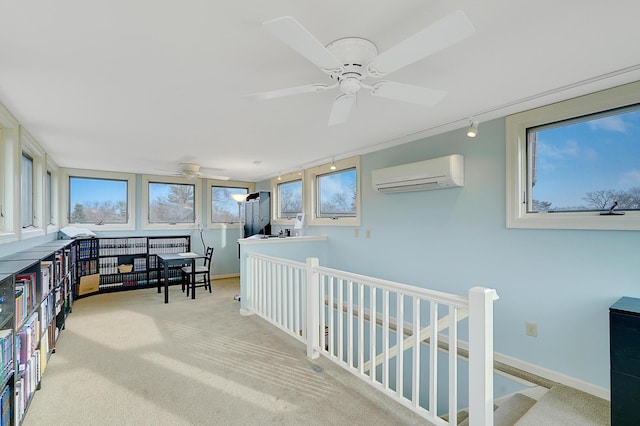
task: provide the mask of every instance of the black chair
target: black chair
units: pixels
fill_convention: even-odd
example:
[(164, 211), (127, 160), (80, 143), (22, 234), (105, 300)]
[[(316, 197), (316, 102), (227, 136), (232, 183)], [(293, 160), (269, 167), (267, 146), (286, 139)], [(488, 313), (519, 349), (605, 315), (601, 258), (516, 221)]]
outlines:
[(186, 284), (186, 295), (189, 296), (189, 289), (191, 289), (195, 298), (195, 287), (203, 287), (208, 288), (209, 292), (212, 293), (210, 278), (210, 271), (212, 264), (212, 259), (214, 248), (212, 247), (207, 247), (203, 265), (196, 265), (193, 277), (193, 283), (192, 280), (192, 269), (191, 265), (182, 267), (183, 287), (183, 292)]

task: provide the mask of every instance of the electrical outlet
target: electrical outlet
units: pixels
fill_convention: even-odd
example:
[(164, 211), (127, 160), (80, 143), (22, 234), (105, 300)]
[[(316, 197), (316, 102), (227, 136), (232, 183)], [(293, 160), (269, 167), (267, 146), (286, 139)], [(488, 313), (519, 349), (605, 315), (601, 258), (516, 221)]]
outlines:
[(526, 335), (529, 336), (533, 337), (537, 337), (537, 324), (535, 323), (530, 322), (526, 322)]
[(366, 230), (366, 238), (370, 238), (371, 236), (371, 230)]
[(359, 236), (359, 229), (354, 229), (354, 237), (358, 238)]

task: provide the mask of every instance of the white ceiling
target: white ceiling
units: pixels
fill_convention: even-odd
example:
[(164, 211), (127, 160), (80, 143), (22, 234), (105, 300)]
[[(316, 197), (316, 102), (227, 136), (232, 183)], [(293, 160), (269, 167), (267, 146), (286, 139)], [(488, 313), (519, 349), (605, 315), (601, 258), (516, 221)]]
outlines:
[[(132, 0), (89, 1), (83, 0), (4, 0), (0, 5), (0, 100), (61, 167), (162, 174), (158, 169), (175, 170), (182, 161), (195, 161), (233, 179), (255, 181), (358, 153), (363, 153), (466, 126), (471, 116), (480, 121), (640, 79), (640, 3), (636, 0), (599, 1), (591, 0), (462, 0), (364, 0), (309, 2), (289, 0), (202, 1)], [(261, 23), (280, 16), (292, 15), (323, 44), (348, 36), (367, 37), (382, 52), (453, 11), (462, 9), (477, 30), (471, 37), (387, 76), (391, 80), (448, 91), (446, 99), (431, 108), (371, 96), (365, 91), (358, 95), (358, 104), (347, 123), (331, 127), (326, 123), (336, 92), (312, 93), (264, 101), (250, 101), (243, 95), (313, 83), (332, 83), (325, 73), (263, 29)]]

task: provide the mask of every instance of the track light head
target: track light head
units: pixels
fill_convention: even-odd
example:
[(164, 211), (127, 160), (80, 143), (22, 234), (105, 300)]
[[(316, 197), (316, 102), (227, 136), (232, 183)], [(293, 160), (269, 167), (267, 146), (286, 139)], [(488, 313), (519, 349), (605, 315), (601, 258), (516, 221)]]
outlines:
[(466, 132), (467, 137), (471, 138), (475, 138), (478, 134), (478, 130), (479, 122), (475, 121), (471, 121), (471, 123)]

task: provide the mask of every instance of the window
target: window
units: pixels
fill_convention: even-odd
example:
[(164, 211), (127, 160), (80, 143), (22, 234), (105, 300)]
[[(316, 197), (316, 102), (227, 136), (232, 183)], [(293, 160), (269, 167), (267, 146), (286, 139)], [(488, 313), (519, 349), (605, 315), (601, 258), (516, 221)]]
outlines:
[(206, 180), (208, 190), (206, 191), (207, 203), (207, 227), (215, 229), (230, 228), (239, 228), (240, 224), (244, 222), (244, 202), (240, 206), (240, 219), (238, 216), (238, 203), (230, 196), (235, 193), (246, 194), (253, 193), (255, 186), (253, 183), (241, 181), (234, 181)]
[(55, 223), (54, 222), (52, 206), (52, 175), (50, 171), (47, 171), (46, 175), (45, 188), (45, 219), (47, 225)]
[(310, 210), (312, 214), (309, 225), (360, 226), (360, 195), (359, 156), (335, 162), (335, 170), (331, 170), (328, 164), (309, 170), (309, 193), (312, 194)]
[(295, 218), (297, 214), (302, 212), (302, 179), (281, 183), (277, 185), (278, 213), (278, 218), (283, 218), (290, 219)]
[(640, 130), (640, 106), (636, 106), (604, 112), (548, 125), (530, 128), (527, 132), (527, 155), (529, 163), (527, 178), (527, 212), (555, 212), (600, 211), (609, 209), (616, 203), (617, 211), (638, 209), (640, 205), (640, 158), (640, 137), (628, 133), (633, 129)]
[(94, 224), (98, 225), (111, 224), (126, 224), (128, 219), (128, 181), (117, 179), (91, 178), (85, 177), (69, 176), (69, 222), (76, 224)]
[[(640, 83), (634, 83), (507, 117), (507, 227), (520, 228), (581, 229), (640, 229), (640, 104), (637, 104), (640, 93)], [(609, 212), (625, 213), (616, 215)]]
[(304, 175), (302, 171), (291, 172), (271, 179), (272, 219), (273, 224), (279, 226), (294, 226), (297, 214), (304, 212), (304, 206), (307, 198), (304, 189)]
[(21, 168), (21, 224), (22, 228), (34, 227), (34, 205), (33, 207), (34, 196), (33, 177), (34, 169), (33, 158), (24, 152), (22, 153)]
[(189, 184), (167, 183), (157, 182), (149, 182), (148, 191), (148, 221), (150, 224), (155, 223), (166, 223), (170, 224), (185, 223), (195, 223), (195, 184)]
[[(135, 217), (135, 200), (134, 195), (136, 179), (134, 174), (94, 171), (75, 169), (63, 169), (64, 189), (61, 195), (61, 204), (66, 211), (63, 216), (67, 223), (63, 223), (90, 229), (96, 231), (114, 231), (135, 229), (134, 221)], [(52, 174), (54, 185), (54, 195), (56, 176)], [(53, 205), (55, 213), (55, 197)], [(103, 212), (97, 212), (102, 208)]]
[(325, 174), (316, 176), (317, 190), (317, 209), (316, 213), (317, 217), (328, 218), (351, 217), (355, 217), (357, 213), (357, 207), (356, 170), (354, 168)]
[(154, 176), (142, 175), (142, 182), (142, 229), (197, 229), (200, 221), (201, 209), (201, 179), (190, 179), (182, 177)]
[(244, 202), (239, 207), (237, 202), (231, 197), (231, 194), (248, 194), (248, 188), (244, 187), (211, 186), (211, 223), (241, 223), (244, 216)]

